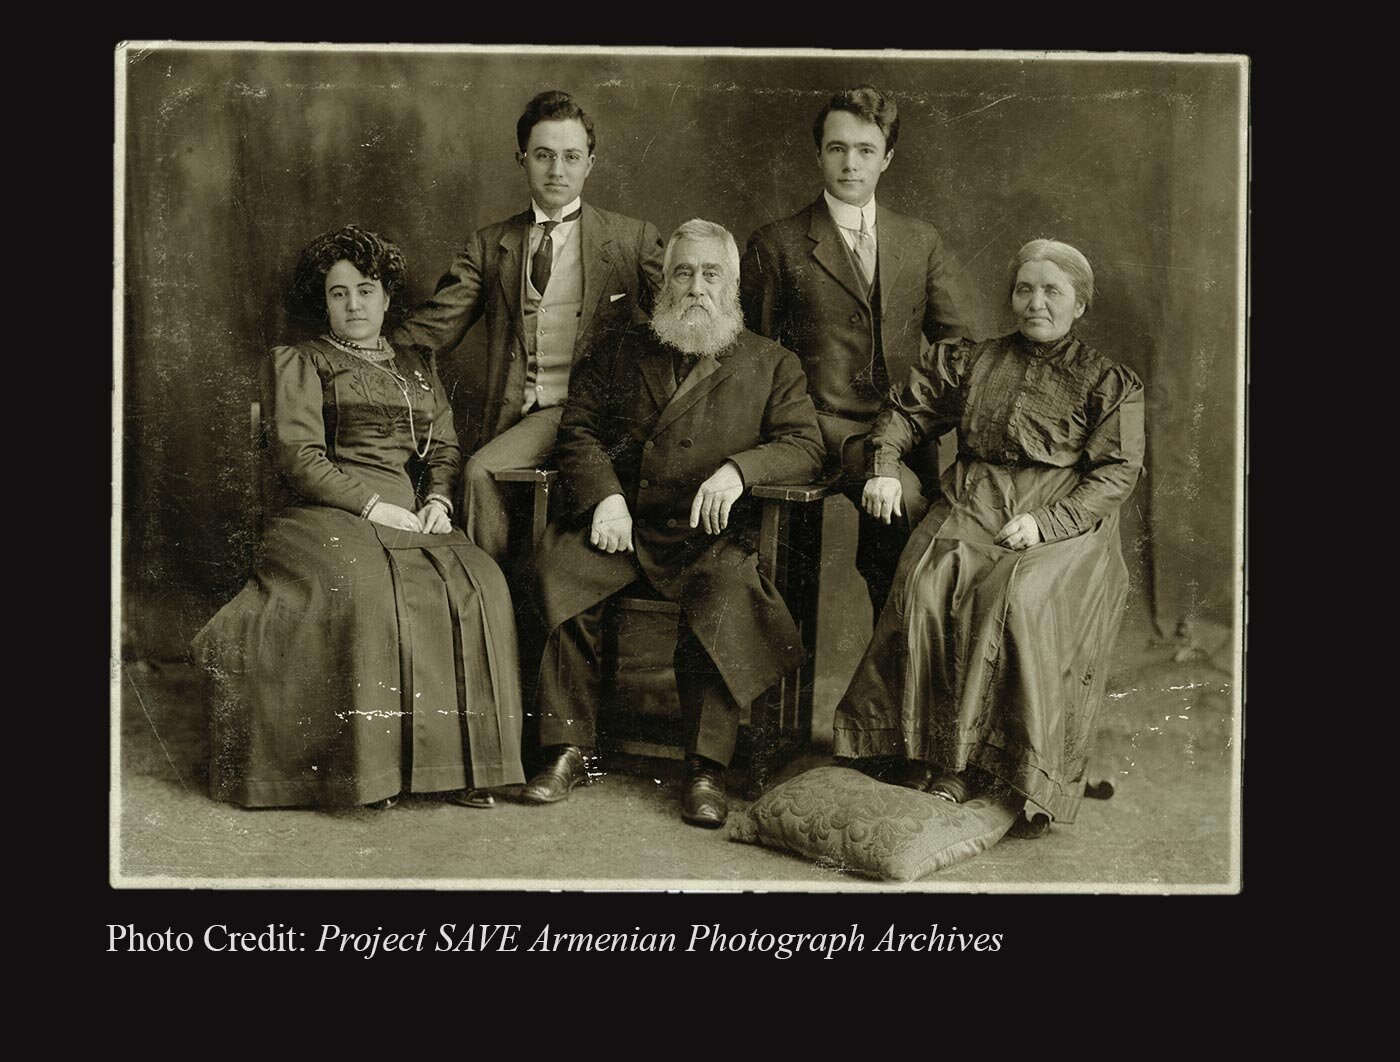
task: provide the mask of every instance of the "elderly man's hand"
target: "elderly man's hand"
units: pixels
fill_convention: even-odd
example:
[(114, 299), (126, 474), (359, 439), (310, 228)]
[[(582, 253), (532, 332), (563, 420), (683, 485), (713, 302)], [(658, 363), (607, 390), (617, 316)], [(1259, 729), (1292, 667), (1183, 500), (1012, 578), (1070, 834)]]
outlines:
[(693, 501), (690, 516), (690, 526), (694, 528), (702, 525), (707, 533), (718, 534), (727, 527), (730, 511), (734, 502), (742, 495), (744, 488), (743, 478), (734, 462), (726, 461), (712, 476), (702, 483)]
[(621, 494), (612, 494), (598, 503), (594, 511), (590, 536), (590, 543), (601, 551), (609, 553), (633, 550), (632, 519), (624, 498)]
[(890, 525), (892, 516), (902, 516), (902, 485), (898, 477), (878, 476), (867, 479), (862, 496), (862, 506), (869, 515)]
[(424, 532), (434, 534), (446, 534), (451, 532), (451, 524), (446, 508), (436, 501), (430, 501), (418, 510), (416, 514), (421, 523)]
[(1028, 514), (1018, 514), (1005, 524), (994, 537), (994, 543), (1015, 550), (1023, 550), (1042, 541), (1040, 530), (1035, 518)]

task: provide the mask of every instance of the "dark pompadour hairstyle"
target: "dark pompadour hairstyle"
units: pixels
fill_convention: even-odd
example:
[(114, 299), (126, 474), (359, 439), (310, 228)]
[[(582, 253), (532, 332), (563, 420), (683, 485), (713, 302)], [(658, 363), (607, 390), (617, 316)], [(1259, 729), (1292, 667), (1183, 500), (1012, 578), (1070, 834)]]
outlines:
[(398, 297), (407, 283), (407, 267), (403, 253), (396, 244), (374, 232), (352, 224), (317, 236), (302, 252), (295, 269), (287, 301), (293, 316), (308, 320), (326, 321), (325, 276), (338, 261), (347, 260), (364, 276), (379, 280), (390, 301), (387, 317), (396, 321), (407, 308)]
[(899, 125), (898, 109), (893, 97), (869, 85), (862, 85), (857, 87), (840, 91), (833, 96), (818, 114), (813, 127), (813, 135), (817, 150), (821, 151), (825, 120), (832, 111), (846, 111), (878, 126), (885, 139), (885, 154), (894, 149), (898, 137)]
[(536, 95), (527, 105), (516, 125), (518, 149), (524, 153), (532, 128), (541, 121), (574, 119), (581, 122), (587, 134), (590, 156), (595, 152), (596, 138), (592, 119), (587, 115), (568, 93), (557, 90), (547, 90)]

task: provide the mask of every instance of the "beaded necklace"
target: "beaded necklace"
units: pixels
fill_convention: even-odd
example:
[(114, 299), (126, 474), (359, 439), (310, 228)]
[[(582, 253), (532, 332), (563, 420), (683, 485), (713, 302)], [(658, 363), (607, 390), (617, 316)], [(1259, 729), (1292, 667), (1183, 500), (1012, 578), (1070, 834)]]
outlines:
[[(417, 445), (409, 381), (389, 364), (396, 355), (390, 343), (381, 335), (375, 348), (363, 348), (354, 343), (340, 338), (330, 331), (322, 336), (336, 348), (388, 373), (403, 396), (408, 413), (410, 435), (414, 451), (420, 459), (426, 459), (431, 445), (434, 424), (430, 423), (422, 450)], [(431, 386), (419, 370), (413, 370), (420, 389), (431, 392)]]

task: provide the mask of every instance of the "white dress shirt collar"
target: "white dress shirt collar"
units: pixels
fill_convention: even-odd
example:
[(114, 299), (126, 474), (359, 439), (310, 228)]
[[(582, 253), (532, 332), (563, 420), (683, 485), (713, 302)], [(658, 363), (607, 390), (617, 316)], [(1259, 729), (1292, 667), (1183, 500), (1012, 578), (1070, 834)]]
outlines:
[[(545, 211), (532, 198), (532, 209), (535, 224), (539, 224), (551, 219), (549, 214)], [(566, 205), (561, 213), (561, 217), (566, 217), (576, 210), (581, 209), (581, 197), (576, 197), (573, 201)], [(572, 222), (564, 223), (560, 224), (572, 224)]]
[(861, 229), (862, 215), (865, 221), (867, 230), (874, 234), (876, 226), (876, 200), (874, 195), (863, 207), (857, 207), (835, 198), (825, 189), (823, 193), (828, 208), (837, 226), (857, 232)]

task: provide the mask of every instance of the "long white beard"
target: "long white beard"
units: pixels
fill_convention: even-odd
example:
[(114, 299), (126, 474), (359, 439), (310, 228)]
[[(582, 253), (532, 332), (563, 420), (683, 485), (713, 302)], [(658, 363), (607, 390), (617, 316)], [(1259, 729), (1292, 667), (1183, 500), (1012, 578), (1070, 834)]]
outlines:
[[(651, 328), (662, 341), (686, 353), (712, 355), (726, 349), (743, 330), (744, 323), (736, 285), (719, 306), (708, 299), (675, 298), (669, 288), (664, 292), (651, 320)], [(701, 307), (688, 313), (690, 307)]]

